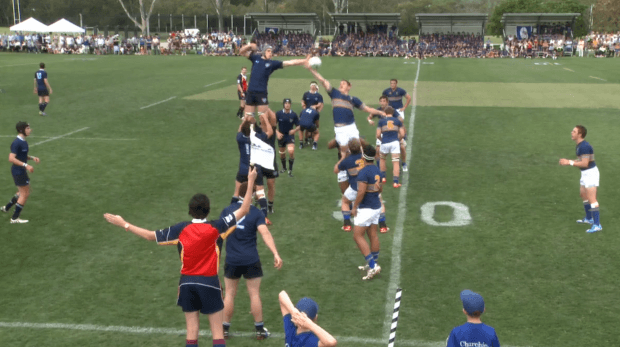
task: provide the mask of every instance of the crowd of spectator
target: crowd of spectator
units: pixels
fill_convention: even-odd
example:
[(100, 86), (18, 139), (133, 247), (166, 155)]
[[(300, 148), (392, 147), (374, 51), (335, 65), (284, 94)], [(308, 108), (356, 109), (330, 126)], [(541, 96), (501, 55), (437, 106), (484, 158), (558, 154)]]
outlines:
[(311, 34), (303, 33), (257, 33), (253, 37), (259, 47), (263, 47), (267, 45), (271, 46), (275, 55), (282, 56), (303, 56), (309, 53), (314, 47), (315, 38)]
[(165, 40), (161, 40), (159, 35), (142, 35), (127, 37), (117, 34), (105, 36), (101, 34), (97, 35), (63, 35), (19, 33), (0, 34), (0, 51), (59, 54), (91, 54), (102, 55), (106, 54), (125, 55), (129, 54), (142, 55), (160, 55), (177, 54), (186, 55), (189, 50), (201, 54), (215, 56), (232, 56), (244, 42), (243, 38), (230, 33), (224, 33), (214, 32), (209, 34), (173, 32)]
[[(620, 56), (620, 33), (607, 33), (593, 32), (585, 37), (573, 40), (565, 25), (541, 26), (536, 34), (527, 39), (519, 40), (514, 36), (508, 36), (502, 45), (492, 45), (489, 39), (485, 44), (483, 35), (467, 33), (449, 33), (421, 34), (418, 39), (414, 37), (400, 37), (389, 34), (394, 32), (393, 28), (378, 24), (374, 26), (366, 26), (363, 30), (337, 35), (330, 41), (325, 38), (319, 38), (317, 43), (311, 34), (301, 33), (255, 33), (253, 39), (262, 48), (268, 45), (272, 47), (275, 56), (304, 56), (308, 54), (331, 56), (368, 57), (399, 57), (407, 59), (417, 57), (421, 59), (435, 57), (478, 58), (511, 57), (550, 58), (556, 59), (564, 54), (574, 52), (579, 56), (586, 54), (602, 57)], [(169, 55), (170, 54), (185, 55), (189, 52), (209, 56), (237, 56), (240, 47), (248, 42), (242, 37), (230, 32), (214, 32), (202, 34), (188, 30), (184, 32), (172, 32), (165, 40), (156, 35), (151, 36), (141, 35), (126, 37), (118, 34), (112, 35), (76, 35), (24, 33), (0, 34), (0, 51), (36, 53), (67, 54)]]

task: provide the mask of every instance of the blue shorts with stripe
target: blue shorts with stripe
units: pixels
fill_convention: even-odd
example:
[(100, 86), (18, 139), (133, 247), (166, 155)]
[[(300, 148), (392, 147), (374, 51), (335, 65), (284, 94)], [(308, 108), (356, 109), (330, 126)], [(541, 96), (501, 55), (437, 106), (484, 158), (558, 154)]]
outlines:
[(181, 307), (184, 312), (192, 312), (199, 311), (203, 314), (212, 314), (223, 310), (224, 306), (220, 282), (218, 276), (207, 277), (203, 276), (190, 276), (182, 275), (179, 283), (177, 305)]

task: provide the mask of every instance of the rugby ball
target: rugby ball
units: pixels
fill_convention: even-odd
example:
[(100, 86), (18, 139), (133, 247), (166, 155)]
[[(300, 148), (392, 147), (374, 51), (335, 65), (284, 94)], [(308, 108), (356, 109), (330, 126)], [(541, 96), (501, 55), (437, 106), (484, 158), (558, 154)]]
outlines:
[(312, 68), (316, 69), (321, 66), (322, 63), (320, 58), (318, 57), (312, 57), (309, 59), (309, 63)]

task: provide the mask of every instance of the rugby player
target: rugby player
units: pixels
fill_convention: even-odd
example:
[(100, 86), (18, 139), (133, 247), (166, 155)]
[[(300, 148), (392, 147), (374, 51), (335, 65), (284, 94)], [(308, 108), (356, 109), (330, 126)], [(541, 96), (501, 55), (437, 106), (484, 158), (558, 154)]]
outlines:
[(300, 142), (300, 149), (302, 149), (304, 144), (304, 139), (309, 140), (304, 136), (311, 135), (313, 140), (312, 150), (317, 150), (318, 146), (318, 142), (320, 134), (319, 131), (319, 124), (320, 114), (315, 108), (311, 107), (307, 107), (307, 104), (305, 100), (301, 101), (302, 110), (300, 114), (300, 132), (299, 136)]
[(18, 224), (27, 223), (29, 220), (20, 219), (19, 217), (30, 194), (30, 184), (28, 172), (33, 173), (34, 169), (31, 165), (27, 164), (28, 160), (32, 160), (36, 163), (40, 162), (40, 158), (28, 155), (29, 147), (26, 138), (30, 135), (32, 130), (27, 122), (20, 121), (16, 125), (16, 129), (18, 133), (17, 138), (11, 143), (11, 151), (9, 155), (9, 160), (12, 164), (11, 171), (14, 182), (18, 189), (16, 194), (7, 205), (0, 207), (0, 211), (7, 212), (15, 205), (15, 210), (10, 221), (11, 224)]
[(291, 110), (291, 99), (288, 98), (283, 100), (283, 106), (284, 108), (276, 113), (276, 117), (279, 128), (277, 131), (280, 159), (283, 167), (280, 173), (283, 173), (287, 171), (286, 160), (286, 151), (288, 151), (289, 157), (289, 168), (288, 173), (289, 177), (293, 177), (294, 154), (295, 146), (294, 142), (295, 140), (295, 133), (300, 130), (299, 123), (299, 119), (296, 113)]
[[(344, 79), (340, 81), (339, 89), (332, 88), (331, 83), (324, 78), (306, 62), (304, 65), (325, 88), (332, 101), (333, 115), (335, 129), (336, 140), (339, 146), (341, 158), (348, 156), (348, 143), (351, 138), (359, 138), (359, 132), (356, 126), (353, 109), (354, 107), (374, 115), (380, 115), (385, 116), (384, 112), (366, 106), (361, 100), (356, 97), (350, 96), (349, 92), (351, 88), (351, 83)], [(338, 180), (339, 184), (347, 181), (347, 173), (343, 171), (338, 174)]]
[(44, 116), (48, 115), (44, 112), (50, 100), (49, 95), (53, 94), (52, 93), (52, 89), (48, 81), (44, 63), (40, 63), (40, 69), (35, 73), (34, 82), (34, 90), (33, 92), (39, 96), (39, 115)]
[[(264, 327), (260, 291), (261, 279), (263, 275), (262, 267), (257, 248), (257, 231), (261, 236), (263, 240), (274, 256), (274, 268), (281, 269), (282, 261), (276, 248), (274, 240), (265, 223), (265, 218), (262, 212), (254, 206), (250, 206), (248, 214), (243, 218), (237, 221), (237, 228), (226, 240), (226, 252), (224, 272), (225, 278), (224, 317), (223, 323), (224, 337), (229, 338), (230, 323), (234, 312), (234, 301), (237, 291), (239, 280), (242, 276), (246, 279), (246, 283), (250, 300), (251, 312), (254, 317), (255, 334), (257, 339), (261, 340), (270, 336), (269, 331)], [(225, 208), (219, 218), (224, 218), (240, 208), (242, 201), (238, 201)], [(245, 196), (248, 189), (253, 190), (244, 182), (240, 187), (240, 194)]]
[[(316, 81), (312, 81), (310, 85), (310, 90), (303, 94), (302, 99), (306, 105), (304, 108), (309, 107), (314, 109), (319, 115), (322, 110), (324, 105), (322, 96), (319, 92), (319, 87)], [(305, 144), (310, 144), (310, 140), (314, 137), (313, 132), (309, 131), (308, 132), (304, 131), (303, 137)]]
[(585, 232), (591, 233), (601, 231), (602, 227), (600, 223), (599, 208), (599, 204), (597, 200), (597, 188), (599, 185), (599, 180), (600, 176), (598, 168), (595, 162), (594, 152), (592, 147), (585, 139), (588, 130), (582, 125), (578, 125), (571, 131), (571, 138), (576, 144), (576, 153), (577, 159), (571, 160), (563, 158), (559, 160), (559, 164), (563, 166), (573, 166), (577, 167), (581, 170), (580, 189), (580, 194), (583, 202), (586, 215), (583, 219), (577, 220), (577, 223), (584, 224), (589, 224), (593, 226)]
[(230, 204), (236, 203), (239, 199), (239, 189), (242, 183), (247, 182), (247, 175), (250, 165), (251, 143), (250, 137), (251, 133), (251, 121), (254, 119), (250, 116), (244, 116), (241, 124), (240, 124), (236, 138), (240, 155), (239, 168), (235, 182), (235, 190)]
[(240, 101), (240, 106), (236, 116), (239, 118), (243, 118), (244, 111), (245, 105), (245, 94), (247, 90), (248, 86), (246, 72), (247, 74), (247, 68), (243, 66), (240, 73), (237, 77), (237, 91), (238, 97)]
[[(383, 95), (379, 98), (379, 102), (380, 106), (376, 109), (379, 110), (384, 111), (388, 105), (388, 98)], [(381, 140), (377, 138), (376, 143), (376, 151), (377, 153), (375, 158), (376, 164), (379, 168), (380, 166), (380, 150)], [(375, 120), (374, 122), (373, 118), (378, 118), (380, 119), (384, 117), (380, 116), (369, 114), (367, 118), (368, 123), (371, 125), (375, 125)]]
[[(261, 115), (259, 118), (261, 120), (260, 124), (260, 128), (262, 131), (257, 130), (256, 134), (259, 139), (270, 145), (273, 149), (274, 154), (276, 150), (275, 144), (276, 140), (277, 119), (275, 114), (271, 109), (267, 108), (267, 112)], [(277, 163), (274, 155), (273, 162), (274, 170), (261, 168), (262, 173), (259, 177), (257, 185), (257, 191), (259, 191), (258, 186), (263, 189), (263, 177), (268, 179), (267, 180), (268, 191), (267, 194), (268, 201), (263, 211), (266, 217), (268, 213), (275, 213), (273, 208), (275, 197), (275, 180), (279, 175)], [(272, 224), (267, 217), (266, 219), (267, 226)], [(261, 201), (259, 197), (259, 204)]]
[(494, 328), (483, 323), (480, 318), (485, 310), (485, 304), (482, 296), (470, 290), (463, 290), (460, 295), (463, 306), (461, 311), (466, 315), (467, 323), (453, 328), (446, 342), (446, 347), (479, 346), (500, 347), (500, 343)]
[[(357, 179), (357, 185), (358, 191), (351, 214), (355, 218), (354, 225), (353, 237), (357, 245), (365, 259), (367, 264), (358, 268), (368, 273), (361, 279), (366, 280), (371, 279), (381, 271), (381, 267), (377, 263), (379, 255), (380, 247), (379, 239), (377, 233), (377, 227), (381, 211), (381, 203), (380, 194), (382, 191), (382, 184), (379, 170), (373, 163), (375, 154), (375, 147), (368, 145), (363, 148), (362, 156), (365, 161), (365, 166), (359, 171)], [(370, 242), (370, 247), (364, 236), (368, 235)]]
[(348, 157), (341, 159), (334, 167), (334, 173), (337, 174), (342, 171), (346, 171), (348, 178), (349, 185), (342, 197), (342, 202), (341, 209), (343, 216), (343, 225), (342, 230), (348, 232), (352, 230), (351, 217), (351, 211), (350, 204), (356, 199), (357, 193), (357, 177), (362, 168), (365, 166), (366, 162), (362, 157), (361, 145), (358, 139), (353, 138), (349, 141), (348, 145), (350, 153)]
[(271, 60), (273, 55), (271, 46), (265, 46), (264, 50), (262, 55), (255, 53), (258, 49), (256, 43), (251, 43), (240, 48), (239, 55), (247, 57), (252, 63), (251, 77), (246, 96), (245, 114), (254, 115), (255, 111), (259, 114), (267, 112), (268, 106), (268, 84), (269, 76), (275, 71), (290, 66), (303, 65), (308, 62), (309, 56), (304, 59), (300, 59), (284, 61)]
[[(388, 88), (383, 91), (383, 95), (388, 96), (389, 105), (396, 110), (395, 115), (398, 117), (402, 118), (401, 121), (404, 125), (405, 114), (404, 112), (411, 102), (412, 98), (404, 89), (398, 87), (398, 83), (397, 79), (391, 79), (390, 82), (390, 88)], [(406, 136), (401, 141), (401, 160), (403, 171), (407, 173), (408, 169), (406, 163)], [(403, 97), (407, 98), (404, 107), (402, 101)]]
[(395, 118), (394, 115), (395, 110), (389, 105), (385, 110), (387, 116), (379, 120), (376, 132), (376, 138), (381, 141), (380, 152), (381, 161), (380, 165), (380, 169), (382, 177), (382, 182), (386, 183), (386, 159), (388, 154), (391, 154), (393, 166), (393, 187), (397, 188), (401, 187), (399, 180), (400, 169), (399, 165), (400, 159), (400, 141), (404, 136), (404, 130), (403, 125), (399, 118)]
[(306, 297), (299, 300), (295, 307), (286, 291), (279, 292), (279, 301), (284, 323), (285, 339), (285, 346), (290, 347), (333, 347), (337, 345), (337, 340), (330, 334), (318, 325), (316, 323), (318, 315), (318, 304), (310, 298)]
[[(154, 232), (128, 223), (120, 215), (104, 214), (104, 218), (109, 222), (149, 241), (156, 241), (160, 245), (177, 245), (182, 265), (178, 291), (177, 305), (181, 307), (185, 315), (186, 323), (186, 347), (197, 347), (199, 332), (199, 313), (208, 315), (214, 347), (221, 347), (225, 346), (223, 327), (223, 315), (224, 303), (222, 298), (220, 281), (218, 277), (219, 259), (219, 249), (216, 244), (216, 240), (221, 236), (225, 238), (235, 229), (237, 222), (243, 219), (250, 210), (251, 194), (251, 189), (248, 188), (240, 208), (225, 215), (218, 220), (208, 222), (207, 218), (210, 211), (210, 200), (205, 194), (196, 194), (189, 200), (189, 214), (193, 219)], [(247, 173), (248, 179), (247, 186), (253, 186), (257, 174), (255, 168)]]

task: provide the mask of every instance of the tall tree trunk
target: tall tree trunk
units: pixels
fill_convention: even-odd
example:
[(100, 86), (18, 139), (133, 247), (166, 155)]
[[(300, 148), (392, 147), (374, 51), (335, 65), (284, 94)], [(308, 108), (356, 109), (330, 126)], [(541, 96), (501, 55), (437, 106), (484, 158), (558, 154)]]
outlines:
[(131, 15), (124, 4), (123, 0), (118, 0), (128, 17), (135, 25), (141, 29), (142, 34), (149, 35), (149, 19), (154, 7), (154, 5), (157, 0), (152, 0), (152, 1), (149, 9), (147, 13), (144, 3), (145, 0), (139, 0), (140, 22), (138, 22), (137, 18)]

